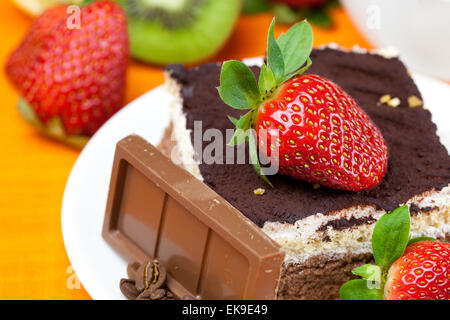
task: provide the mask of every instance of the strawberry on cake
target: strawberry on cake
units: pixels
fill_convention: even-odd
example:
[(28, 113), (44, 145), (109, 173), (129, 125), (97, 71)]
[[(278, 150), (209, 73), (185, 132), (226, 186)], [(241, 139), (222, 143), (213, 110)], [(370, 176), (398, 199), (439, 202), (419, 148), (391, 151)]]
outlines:
[[(340, 285), (354, 277), (351, 271), (355, 267), (373, 260), (371, 238), (374, 226), (383, 214), (405, 204), (411, 212), (411, 233), (412, 237), (425, 236), (443, 240), (450, 237), (450, 157), (436, 134), (436, 127), (431, 120), (431, 114), (423, 106), (420, 93), (399, 58), (367, 52), (346, 51), (328, 47), (312, 50), (312, 30), (306, 22), (301, 22), (275, 40), (272, 25), (269, 30), (267, 62), (249, 67), (240, 61), (228, 61), (223, 64), (209, 64), (189, 69), (174, 64), (166, 69), (166, 88), (173, 94), (171, 135), (162, 145), (172, 145), (171, 158), (205, 183), (260, 227), (286, 251), (278, 295), (279, 299), (338, 299)], [(211, 142), (211, 137), (203, 136), (209, 129), (216, 129), (226, 137), (226, 130), (236, 128), (233, 138), (218, 151), (225, 156), (231, 150), (244, 146), (249, 159), (245, 165), (230, 161), (200, 162), (202, 152)], [(266, 166), (260, 163), (268, 159), (280, 169), (276, 175), (264, 175)], [(199, 147), (195, 138), (203, 135)]]

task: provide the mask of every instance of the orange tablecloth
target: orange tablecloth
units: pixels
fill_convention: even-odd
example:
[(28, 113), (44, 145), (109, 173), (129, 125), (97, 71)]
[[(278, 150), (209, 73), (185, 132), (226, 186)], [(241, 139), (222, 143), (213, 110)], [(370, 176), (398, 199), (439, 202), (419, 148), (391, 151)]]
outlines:
[[(0, 75), (0, 97), (2, 101), (0, 111), (0, 299), (90, 299), (89, 295), (77, 281), (64, 248), (60, 223), (61, 203), (66, 180), (78, 155), (79, 151), (42, 137), (21, 120), (16, 109), (17, 93), (9, 83), (2, 71)], [(265, 53), (266, 32), (271, 19), (271, 15), (241, 16), (234, 33), (224, 49), (210, 60), (222, 60), (258, 56)], [(31, 19), (13, 6), (9, 1), (0, 1), (0, 64), (2, 69), (9, 53), (18, 43), (29, 27)], [(369, 44), (359, 35), (343, 11), (339, 9), (332, 13), (337, 25), (331, 30), (315, 29), (315, 45), (331, 42), (336, 42), (345, 47), (351, 47), (355, 44), (368, 48)], [(132, 100), (163, 82), (162, 69), (132, 62), (128, 71), (127, 102)], [(277, 27), (276, 34), (285, 31), (285, 27)], [(110, 279), (118, 282), (119, 279)]]

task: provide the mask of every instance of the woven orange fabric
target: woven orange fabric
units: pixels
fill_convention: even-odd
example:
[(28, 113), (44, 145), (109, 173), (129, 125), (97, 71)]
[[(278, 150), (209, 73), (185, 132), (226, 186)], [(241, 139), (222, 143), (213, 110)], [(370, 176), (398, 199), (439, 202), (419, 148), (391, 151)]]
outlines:
[[(90, 299), (89, 295), (77, 281), (64, 248), (60, 221), (62, 196), (67, 178), (78, 155), (79, 151), (50, 140), (43, 137), (21, 120), (16, 109), (17, 93), (9, 83), (2, 70), (0, 74), (0, 96), (2, 100), (0, 110), (0, 299)], [(271, 20), (271, 15), (242, 16), (229, 42), (211, 61), (264, 55), (267, 30)], [(20, 41), (31, 23), (31, 18), (24, 14), (8, 1), (0, 1), (0, 63), (3, 70), (8, 55)], [(355, 44), (368, 48), (369, 44), (359, 35), (342, 9), (337, 9), (333, 14), (336, 24), (335, 28), (328, 30), (315, 28), (315, 45), (331, 42), (336, 42), (345, 47), (351, 47)], [(144, 65), (133, 61), (128, 71), (127, 102), (137, 97), (163, 82), (161, 68)], [(276, 27), (277, 34), (288, 29), (284, 27)], [(119, 279), (110, 279), (118, 283)]]

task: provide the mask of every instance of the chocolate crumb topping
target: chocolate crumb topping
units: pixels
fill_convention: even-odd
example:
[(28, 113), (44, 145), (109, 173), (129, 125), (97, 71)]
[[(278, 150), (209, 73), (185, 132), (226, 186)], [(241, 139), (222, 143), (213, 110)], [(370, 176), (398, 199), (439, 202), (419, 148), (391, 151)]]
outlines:
[[(275, 188), (270, 188), (258, 177), (251, 165), (201, 164), (200, 169), (204, 182), (259, 226), (263, 226), (266, 221), (293, 222), (317, 213), (325, 214), (358, 205), (373, 205), (378, 209), (390, 211), (414, 196), (430, 190), (440, 190), (450, 183), (450, 157), (436, 134), (436, 126), (431, 120), (431, 113), (421, 106), (410, 108), (408, 104), (408, 97), (415, 96), (422, 100), (420, 93), (404, 66), (397, 58), (387, 59), (379, 55), (348, 52), (330, 49), (314, 50), (311, 56), (313, 63), (307, 73), (314, 73), (334, 81), (355, 99), (359, 105), (371, 118), (380, 129), (387, 143), (389, 152), (388, 170), (381, 183), (373, 189), (362, 191), (357, 193), (330, 189), (325, 187), (315, 189), (309, 184), (286, 176), (278, 175), (269, 177)], [(202, 66), (185, 70), (179, 65), (169, 66), (172, 77), (182, 84), (183, 108), (187, 118), (187, 128), (193, 130), (194, 120), (203, 120), (203, 130), (215, 127), (224, 133), (226, 129), (234, 127), (226, 115), (239, 117), (243, 112), (233, 109), (222, 102), (215, 88), (219, 85), (220, 64), (208, 64)], [(379, 99), (388, 92), (393, 97), (398, 97), (402, 103), (395, 108), (379, 103)], [(249, 197), (256, 188), (266, 188), (265, 196), (249, 202)], [(260, 68), (252, 67), (253, 73), (258, 74)], [(204, 147), (210, 142), (204, 142)]]

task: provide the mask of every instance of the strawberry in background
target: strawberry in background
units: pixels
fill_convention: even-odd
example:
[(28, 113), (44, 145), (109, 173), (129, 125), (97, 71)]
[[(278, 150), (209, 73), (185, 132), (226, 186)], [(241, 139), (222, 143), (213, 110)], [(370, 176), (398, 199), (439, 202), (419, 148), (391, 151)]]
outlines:
[(286, 24), (290, 25), (302, 20), (306, 19), (315, 25), (325, 28), (329, 28), (333, 26), (333, 21), (329, 14), (330, 10), (339, 5), (339, 0), (244, 0), (243, 12), (247, 14), (253, 14), (263, 12), (270, 11), (277, 17), (277, 23)]
[(129, 49), (126, 17), (119, 5), (109, 1), (98, 1), (81, 8), (79, 16), (79, 28), (67, 22), (73, 12), (67, 13), (67, 6), (58, 6), (46, 11), (34, 21), (28, 33), (18, 47), (11, 55), (6, 65), (6, 73), (21, 95), (18, 106), (19, 110), (25, 119), (47, 135), (75, 146), (82, 147), (101, 125), (123, 106), (127, 63), (129, 55)]

